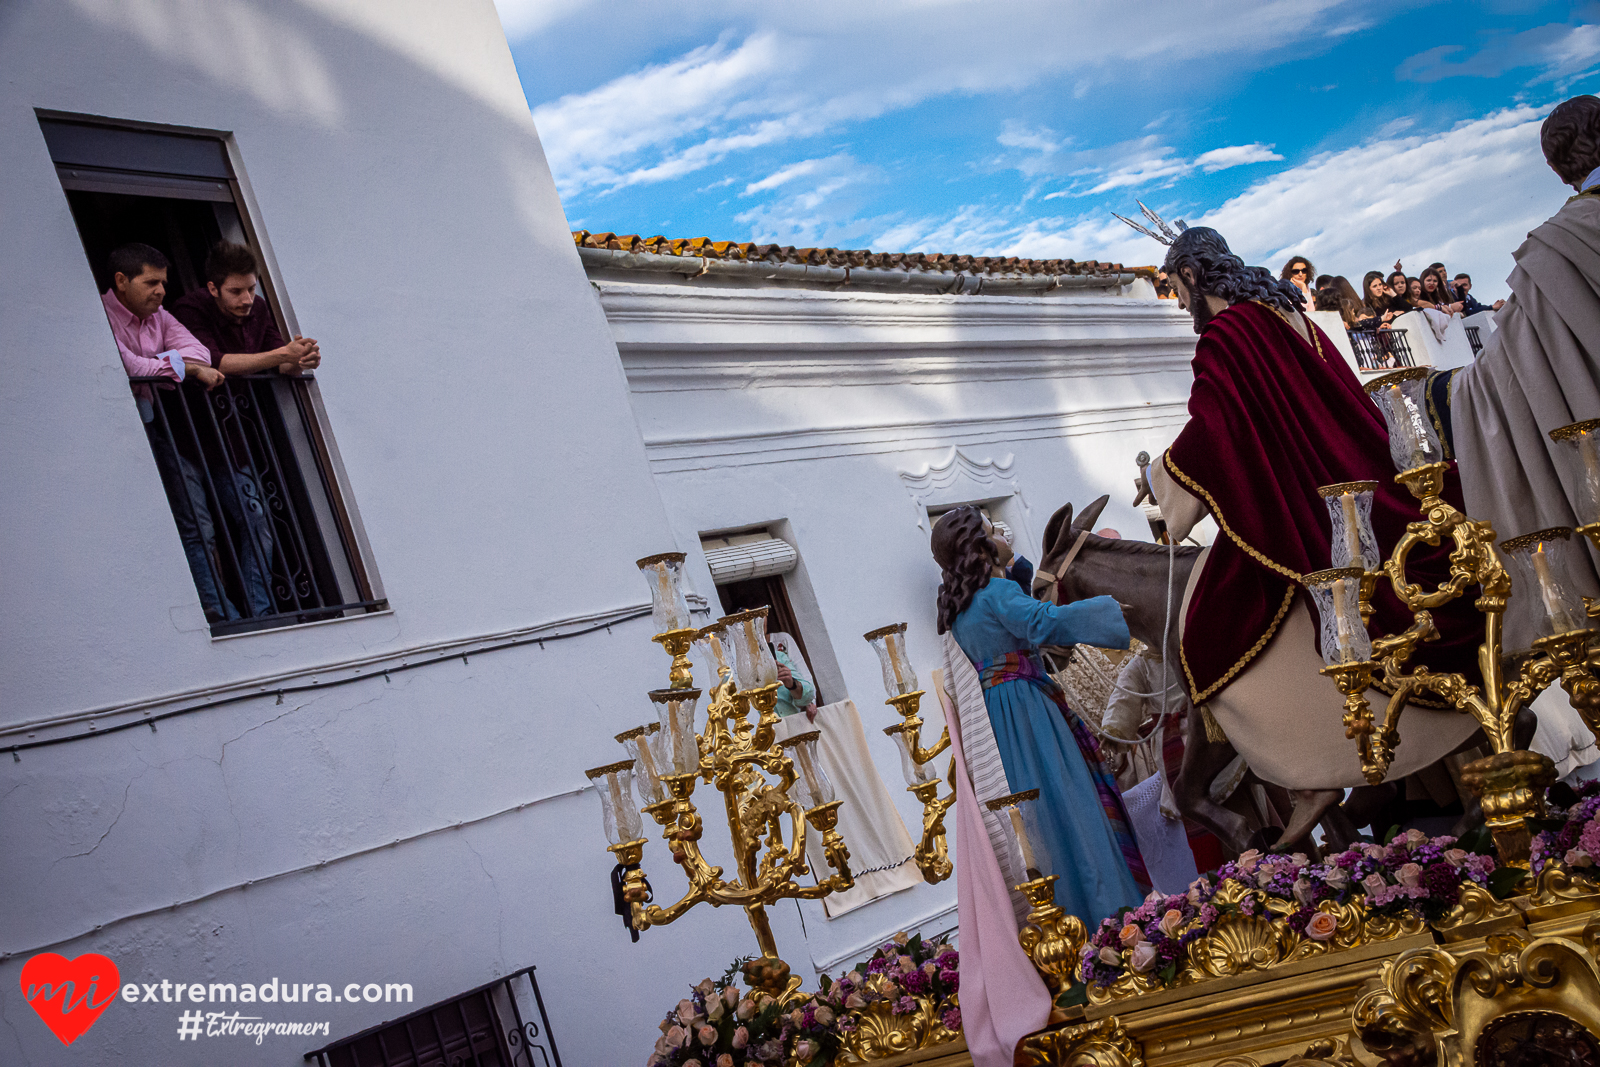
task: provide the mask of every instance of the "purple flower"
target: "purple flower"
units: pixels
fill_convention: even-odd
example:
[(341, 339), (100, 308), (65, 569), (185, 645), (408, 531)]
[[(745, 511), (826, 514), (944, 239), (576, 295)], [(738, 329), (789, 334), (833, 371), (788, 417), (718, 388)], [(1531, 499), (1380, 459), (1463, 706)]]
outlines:
[(895, 1014), (913, 1014), (917, 1012), (918, 1008), (916, 1001), (913, 997), (906, 995), (898, 999), (894, 1005), (894, 1010)]
[(941, 1022), (946, 1029), (952, 1031), (959, 1031), (961, 1028), (961, 1014), (959, 1008), (950, 1008), (943, 1012), (941, 1018)]
[(944, 969), (939, 972), (940, 981), (948, 992), (953, 993), (958, 992), (959, 988), (959, 972), (954, 969)]

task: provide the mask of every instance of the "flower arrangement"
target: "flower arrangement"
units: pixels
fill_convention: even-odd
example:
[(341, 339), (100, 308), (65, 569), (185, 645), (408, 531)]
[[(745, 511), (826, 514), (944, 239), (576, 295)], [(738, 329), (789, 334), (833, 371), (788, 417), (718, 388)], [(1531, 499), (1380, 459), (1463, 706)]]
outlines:
[(1583, 785), (1570, 805), (1564, 809), (1553, 808), (1543, 830), (1534, 836), (1531, 847), (1532, 872), (1537, 875), (1553, 862), (1561, 862), (1577, 873), (1593, 878), (1600, 877), (1600, 798), (1600, 781), (1591, 781)]
[(877, 1004), (887, 1004), (892, 1015), (913, 1015), (921, 1010), (920, 999), (931, 1003), (943, 1028), (953, 1032), (961, 1029), (960, 1011), (956, 997), (959, 989), (959, 953), (943, 939), (927, 942), (918, 935), (908, 935), (902, 932), (878, 948), (865, 964), (832, 981), (824, 975), (822, 982), (822, 1000), (847, 1015), (847, 1032), (855, 1028), (855, 1015)]
[(834, 1061), (847, 1031), (841, 1011), (816, 996), (782, 1005), (767, 992), (742, 992), (732, 979), (746, 961), (737, 959), (720, 980), (705, 979), (660, 1022), (661, 1034), (647, 1063), (648, 1067), (743, 1067), (761, 1064), (794, 1064), (800, 1067), (821, 1067)]
[(1140, 906), (1103, 920), (1083, 948), (1079, 977), (1092, 988), (1105, 989), (1132, 975), (1143, 989), (1177, 984), (1193, 954), (1191, 947), (1231, 916), (1281, 919), (1296, 939), (1323, 944), (1356, 934), (1341, 928), (1351, 922), (1348, 906), (1358, 901), (1365, 915), (1438, 922), (1458, 903), (1463, 884), (1489, 885), (1496, 866), (1484, 834), (1470, 842), (1410, 830), (1381, 845), (1366, 842), (1316, 863), (1303, 854), (1266, 854), (1253, 849), (1192, 883), (1185, 894), (1166, 896), (1153, 892)]

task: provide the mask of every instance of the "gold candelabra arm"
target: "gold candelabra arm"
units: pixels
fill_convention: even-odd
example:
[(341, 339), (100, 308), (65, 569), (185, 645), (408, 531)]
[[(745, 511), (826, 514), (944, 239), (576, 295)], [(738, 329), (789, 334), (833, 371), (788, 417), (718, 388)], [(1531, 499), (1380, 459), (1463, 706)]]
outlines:
[(943, 820), (946, 812), (956, 801), (954, 787), (948, 797), (941, 799), (937, 797), (939, 780), (934, 780), (908, 788), (924, 806), (924, 820), (922, 836), (914, 851), (914, 856), (926, 882), (933, 884), (947, 879), (954, 870), (948, 856), (948, 845)]
[(836, 830), (838, 814), (842, 801), (835, 800), (812, 809), (806, 813), (806, 820), (823, 835), (823, 847), (828, 864), (837, 872), (813, 886), (799, 887), (797, 895), (806, 899), (818, 899), (835, 892), (843, 892), (853, 887), (855, 883), (848, 863), (850, 854), (842, 837)]
[(920, 729), (923, 724), (919, 714), (920, 699), (924, 694), (924, 690), (915, 690), (888, 699), (886, 703), (894, 707), (903, 719), (904, 735), (916, 764), (925, 764), (936, 758), (951, 746), (948, 725), (944, 728), (938, 741), (931, 747), (923, 748), (920, 743)]
[(1058, 876), (1050, 875), (1037, 878), (1014, 887), (1023, 893), (1031, 906), (1025, 925), (1019, 933), (1019, 941), (1046, 983), (1054, 1000), (1073, 983), (1080, 964), (1080, 957), (1088, 936), (1084, 923), (1077, 917), (1068, 914), (1054, 902), (1054, 887)]
[(688, 654), (698, 630), (692, 627), (683, 629), (670, 630), (654, 636), (652, 640), (660, 644), (673, 658), (669, 674), (669, 687), (675, 689), (684, 689), (692, 687), (692, 665)]

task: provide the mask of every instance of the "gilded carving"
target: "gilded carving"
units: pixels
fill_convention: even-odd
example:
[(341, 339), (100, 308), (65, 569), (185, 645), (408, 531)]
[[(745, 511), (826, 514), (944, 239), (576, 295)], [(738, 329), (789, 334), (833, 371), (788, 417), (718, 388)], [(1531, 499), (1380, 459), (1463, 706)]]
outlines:
[[(947, 1029), (943, 1023), (939, 1005), (930, 997), (915, 998), (917, 1009), (914, 1013), (896, 1014), (892, 1002), (875, 1002), (855, 1013), (856, 1029), (841, 1050), (836, 1062), (841, 1065), (859, 1064), (954, 1041), (960, 1034)], [(957, 1007), (957, 998), (948, 998), (948, 1006)]]
[(1116, 1016), (1093, 1022), (1030, 1035), (1019, 1044), (1015, 1061), (1018, 1067), (1145, 1067), (1141, 1049)]

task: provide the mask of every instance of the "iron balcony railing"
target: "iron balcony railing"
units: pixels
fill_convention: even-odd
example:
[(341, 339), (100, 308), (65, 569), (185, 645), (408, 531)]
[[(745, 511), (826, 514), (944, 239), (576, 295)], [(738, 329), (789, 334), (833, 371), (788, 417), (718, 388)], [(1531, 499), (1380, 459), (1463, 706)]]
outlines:
[(305, 1059), (324, 1067), (562, 1067), (532, 966), (462, 994), (305, 1054)]
[(1415, 362), (1404, 329), (1375, 330), (1369, 329), (1353, 329), (1348, 332), (1358, 365), (1363, 370), (1372, 371), (1415, 366)]
[(387, 607), (386, 601), (374, 597), (354, 542), (347, 513), (334, 485), (322, 436), (313, 418), (307, 379), (270, 374), (231, 375), (209, 392), (192, 376), (180, 386), (166, 378), (133, 378), (132, 388), (212, 634), (218, 636), (362, 613)]
[(1483, 346), (1480, 335), (1480, 327), (1473, 325), (1466, 325), (1465, 330), (1474, 358), (1476, 358), (1482, 350)]

